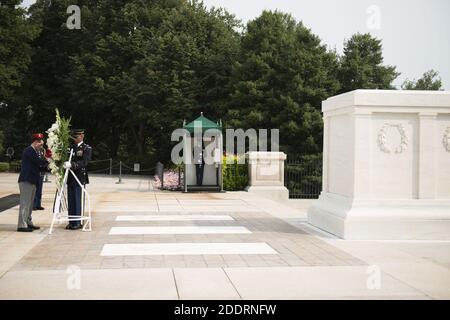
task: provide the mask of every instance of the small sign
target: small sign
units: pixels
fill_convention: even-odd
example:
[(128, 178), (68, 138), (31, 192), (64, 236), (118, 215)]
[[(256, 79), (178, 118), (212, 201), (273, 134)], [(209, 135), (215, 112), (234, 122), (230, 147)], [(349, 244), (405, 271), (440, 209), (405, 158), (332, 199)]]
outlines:
[(134, 172), (139, 172), (140, 170), (140, 164), (138, 163), (134, 163)]

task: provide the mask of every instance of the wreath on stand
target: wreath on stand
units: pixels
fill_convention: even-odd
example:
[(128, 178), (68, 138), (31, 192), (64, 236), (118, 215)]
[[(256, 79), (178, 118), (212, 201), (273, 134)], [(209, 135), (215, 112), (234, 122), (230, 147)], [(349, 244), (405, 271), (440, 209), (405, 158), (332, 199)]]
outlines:
[(69, 157), (68, 151), (70, 146), (70, 126), (71, 118), (67, 119), (60, 116), (58, 109), (56, 109), (56, 121), (52, 125), (47, 131), (48, 137), (46, 142), (47, 146), (51, 151), (52, 156), (49, 160), (49, 166), (51, 173), (55, 176), (56, 180), (57, 187), (59, 188), (63, 187), (64, 170), (63, 164), (68, 161)]

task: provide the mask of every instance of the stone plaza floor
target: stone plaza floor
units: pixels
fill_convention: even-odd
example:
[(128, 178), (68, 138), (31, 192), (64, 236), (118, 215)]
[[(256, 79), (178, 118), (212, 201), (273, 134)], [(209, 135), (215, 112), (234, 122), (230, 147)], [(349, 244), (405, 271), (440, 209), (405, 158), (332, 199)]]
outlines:
[[(47, 210), (33, 212), (33, 221), (43, 228), (30, 234), (14, 232), (17, 225), (18, 205), (0, 212), (0, 299), (450, 299), (450, 241), (356, 241), (342, 240), (315, 228), (306, 222), (306, 211), (311, 202), (307, 200), (291, 200), (281, 203), (257, 197), (244, 192), (208, 193), (186, 193), (155, 190), (149, 178), (130, 177), (123, 179), (124, 184), (116, 184), (117, 178), (108, 176), (93, 176), (88, 189), (92, 198), (92, 232), (70, 231), (64, 229), (65, 224), (56, 225), (52, 235), (48, 235), (55, 188), (53, 183), (44, 184), (43, 205)], [(0, 174), (0, 198), (18, 194), (17, 174)], [(73, 275), (79, 275), (79, 282), (73, 285)], [(374, 274), (380, 285), (373, 286)]]

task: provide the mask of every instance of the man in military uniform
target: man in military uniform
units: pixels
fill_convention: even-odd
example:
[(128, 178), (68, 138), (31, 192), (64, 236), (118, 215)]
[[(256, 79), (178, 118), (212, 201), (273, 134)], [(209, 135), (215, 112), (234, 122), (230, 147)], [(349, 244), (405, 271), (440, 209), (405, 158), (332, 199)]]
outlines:
[[(87, 171), (87, 167), (92, 155), (92, 148), (88, 145), (84, 143), (84, 129), (74, 129), (72, 132), (72, 136), (74, 140), (74, 144), (71, 146), (71, 150), (73, 150), (73, 154), (71, 164), (71, 169), (75, 174), (78, 179), (84, 186), (89, 183)], [(82, 201), (81, 202), (82, 195), (82, 189), (81, 187), (71, 173), (70, 173), (67, 180), (68, 198), (68, 206), (69, 216), (81, 216), (82, 208), (81, 209)], [(76, 230), (82, 228), (81, 221), (70, 221), (66, 228), (69, 230)]]
[(194, 162), (196, 169), (196, 181), (198, 186), (201, 186), (203, 182), (203, 178), (204, 168), (205, 163), (203, 153), (203, 147), (201, 142), (197, 141), (194, 147)]

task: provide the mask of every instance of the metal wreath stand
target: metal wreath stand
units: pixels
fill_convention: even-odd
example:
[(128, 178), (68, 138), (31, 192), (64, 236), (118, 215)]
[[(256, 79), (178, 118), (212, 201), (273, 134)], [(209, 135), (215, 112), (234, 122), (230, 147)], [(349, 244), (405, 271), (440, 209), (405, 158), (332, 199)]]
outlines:
[[(90, 197), (84, 185), (81, 184), (81, 183), (73, 171), (72, 171), (70, 166), (66, 167), (65, 165), (65, 172), (63, 181), (62, 185), (58, 188), (54, 206), (53, 211), (53, 216), (49, 232), (51, 235), (55, 222), (61, 223), (66, 221), (81, 221), (83, 226), (82, 231), (92, 231), (91, 220), (91, 214)], [(66, 200), (66, 185), (69, 173), (72, 174), (76, 181), (82, 189), (83, 197), (83, 208), (81, 216), (69, 216), (68, 211)], [(84, 203), (85, 197), (86, 195), (88, 207), (88, 214), (86, 217), (84, 210)], [(71, 150), (68, 162), (70, 163), (73, 155), (73, 150)]]

